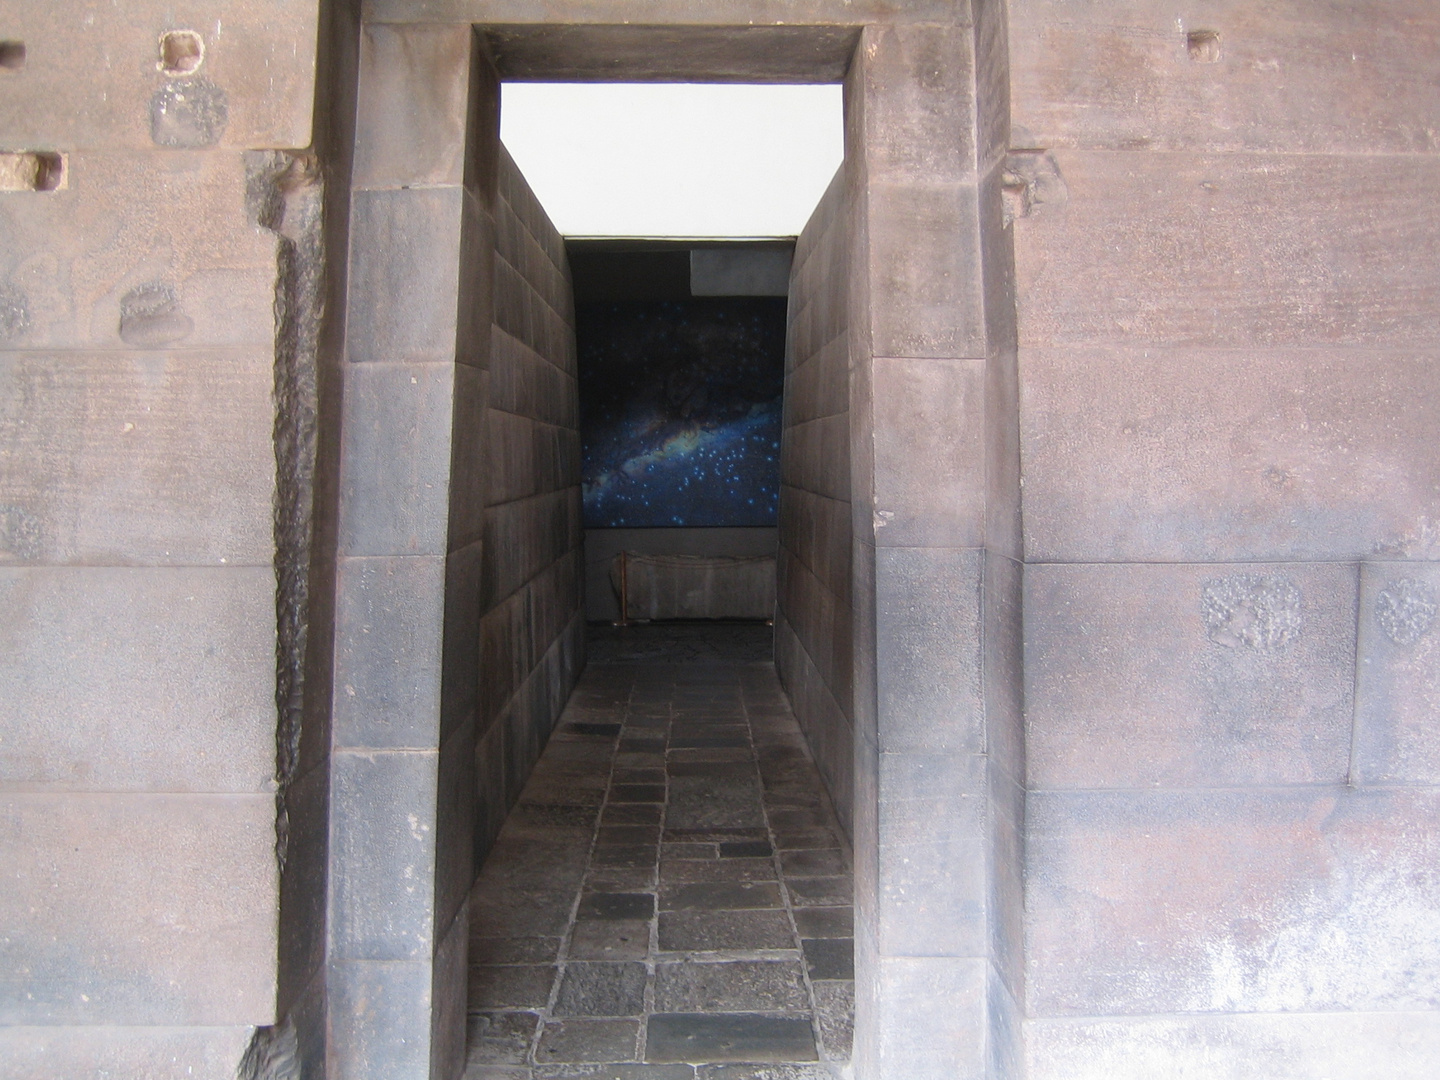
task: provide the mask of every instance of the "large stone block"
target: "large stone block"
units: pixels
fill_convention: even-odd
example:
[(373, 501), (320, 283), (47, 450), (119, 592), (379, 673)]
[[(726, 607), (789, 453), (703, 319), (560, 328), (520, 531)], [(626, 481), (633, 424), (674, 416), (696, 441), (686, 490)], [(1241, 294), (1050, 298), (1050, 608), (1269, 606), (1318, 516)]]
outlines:
[(59, 1075), (77, 1080), (107, 1080), (111, 1077), (143, 1077), (147, 1080), (232, 1080), (253, 1033), (253, 1027), (170, 1027), (56, 1026), (0, 1027), (0, 1059), (10, 1080), (52, 1080)]
[[(25, 42), (24, 68), (5, 72), (0, 87), (0, 126), (13, 146), (83, 150), (107, 148), (150, 149), (161, 146), (304, 147), (311, 145), (311, 120), (314, 107), (318, 6), (293, 0), (232, 0), (182, 5), (146, 0), (120, 6), (94, 6), (80, 19), (71, 6), (10, 0), (2, 8), (6, 38)], [(182, 37), (164, 41), (165, 33), (190, 30), (198, 39)]]
[(0, 511), (0, 563), (179, 564), (267, 565), (275, 558), (271, 510), (274, 488), (272, 357), (259, 350), (207, 352), (0, 353)]
[(1038, 205), (1014, 226), (1021, 345), (1203, 345), (1211, 348), (1335, 344), (1430, 348), (1434, 344), (1430, 313), (1440, 299), (1440, 220), (1430, 212), (1440, 181), (1440, 156), (1346, 156), (1188, 153), (1146, 154), (1055, 150), (1051, 156), (1069, 200)]
[(803, 356), (797, 356), (795, 364), (787, 376), (784, 401), (786, 427), (825, 417), (844, 413), (848, 410), (849, 368), (848, 336), (843, 326), (825, 341)]
[(876, 943), (883, 957), (971, 957), (987, 955), (988, 917), (986, 758), (976, 754), (915, 753), (881, 753), (879, 757), (878, 892), (876, 903)]
[(986, 341), (979, 255), (976, 192), (974, 184), (915, 180), (870, 182), (864, 202), (869, 249), (869, 293), (877, 301), (869, 309), (871, 355), (901, 358), (980, 358), (985, 355)]
[(1014, 123), (1025, 128), (1029, 145), (1125, 150), (1263, 150), (1284, 152), (1374, 154), (1437, 151), (1440, 108), (1429, 89), (1440, 44), (1440, 16), (1427, 0), (1393, 0), (1376, 9), (1285, 0), (1259, 8), (1242, 0), (1212, 0), (1180, 7), (1151, 0), (1130, 0), (1078, 7), (1063, 0), (1016, 0), (1009, 6)]
[(255, 208), (247, 204), (246, 165), (240, 153), (132, 153), (100, 151), (70, 155), (65, 189), (46, 193), (7, 193), (0, 201), (0, 349), (153, 349), (253, 345), (273, 351), (277, 237), (254, 222)]
[(458, 185), (465, 179), (466, 129), (470, 104), (472, 32), (465, 26), (427, 25), (393, 26), (366, 25), (361, 33), (356, 152), (352, 184), (356, 190), (432, 185)]
[(274, 1022), (277, 892), (274, 795), (242, 795), (106, 794), (8, 794), (0, 797), (0, 921), (7, 929), (0, 943), (0, 1024), (195, 1025), (269, 1024)]
[(848, 501), (850, 497), (850, 419), (844, 412), (787, 427), (782, 434), (780, 470), (782, 482), (835, 500)]
[(443, 622), (445, 609), (447, 559), (440, 556), (342, 557), (336, 579), (336, 688), (333, 707), (333, 745), (340, 749), (436, 749), (440, 726)]
[(784, 485), (782, 489), (779, 536), (781, 544), (808, 567), (825, 588), (839, 600), (847, 604), (850, 591), (850, 508), (848, 502), (839, 502), (803, 489)]
[[(563, 9), (536, 9), (529, 0), (425, 0), (425, 19), (436, 22), (488, 22), (498, 26), (528, 28), (535, 24), (636, 30), (635, 40), (648, 44), (652, 39), (642, 31), (655, 27), (676, 27), (688, 30), (681, 42), (690, 40), (689, 29), (698, 27), (695, 37), (709, 82), (718, 80), (727, 69), (716, 64), (730, 56), (743, 65), (744, 37), (740, 37), (738, 54), (715, 50), (716, 37), (703, 32), (707, 29), (741, 27), (856, 27), (871, 23), (894, 21), (946, 24), (968, 22), (968, 6), (957, 7), (951, 0), (742, 0), (700, 0), (682, 5), (644, 0), (569, 0)], [(412, 22), (416, 19), (415, 0), (368, 0), (366, 15), (369, 22)], [(653, 73), (655, 60), (651, 52), (639, 52), (637, 75)], [(740, 81), (753, 80), (743, 66)], [(730, 34), (721, 34), (718, 41), (732, 40)], [(793, 45), (795, 39), (779, 38)]]
[(330, 1033), (326, 1076), (332, 1080), (364, 1080), (376, 1076), (412, 1078), (429, 1077), (431, 1047), (433, 963), (428, 959), (407, 961), (351, 960), (332, 961), (328, 971)]
[(455, 365), (446, 363), (370, 363), (350, 365), (346, 373), (341, 444), (339, 551), (347, 555), (444, 555), (448, 546), (449, 479), (452, 461), (451, 435), (454, 411)]
[(1373, 791), (1337, 786), (1238, 792), (1031, 793), (1027, 807), (1027, 990), (1030, 1016), (1145, 1015), (1184, 1012), (1301, 1012), (1434, 1010), (1440, 1003), (1440, 802), (1434, 789)]
[(574, 377), (498, 327), (493, 327), (490, 372), (490, 404), (492, 408), (560, 426), (578, 428), (578, 389)]
[(982, 689), (985, 705), (985, 749), (993, 763), (1019, 783), (1025, 778), (1024, 677), (1024, 655), (1022, 610), (1023, 566), (1014, 560), (987, 550), (984, 555), (982, 671)]
[(980, 1080), (987, 1076), (987, 984), (988, 962), (982, 959), (959, 959), (947, 957), (882, 958), (878, 959), (873, 992), (877, 1000), (869, 1026), (875, 1042), (873, 1068), (868, 1075), (909, 1080)]
[(1201, 1076), (1240, 1080), (1262, 1076), (1269, 1080), (1312, 1080), (1317, 1077), (1342, 1077), (1346, 1080), (1429, 1080), (1440, 1057), (1440, 1017), (1433, 1011), (1407, 1012), (1167, 1016), (1029, 1021), (1026, 1025), (1026, 1076), (1032, 1080), (1151, 1080), (1158, 1076)]
[(346, 960), (394, 962), (431, 958), (434, 947), (438, 751), (340, 751), (333, 754), (331, 802), (332, 836), (332, 868), (330, 922), (331, 956)]
[(868, 28), (860, 58), (865, 86), (863, 155), (867, 175), (876, 180), (915, 179), (930, 182), (969, 180), (975, 176), (975, 73), (974, 34), (971, 26), (914, 25), (891, 23)]
[(351, 221), (351, 253), (346, 354), (349, 361), (443, 362), (455, 359), (458, 318), (463, 187), (448, 186), (399, 190), (358, 191), (353, 195)]
[(985, 752), (984, 700), (982, 693), (982, 589), (985, 555), (980, 549), (919, 548), (879, 548), (876, 552), (875, 584), (878, 744), (883, 752)]
[(116, 568), (0, 568), (0, 611), (4, 612), (3, 648), (0, 655), (0, 790), (266, 792), (275, 773), (274, 636), (274, 575), (270, 568)]
[(1350, 767), (1358, 571), (1348, 564), (1140, 565), (1051, 565), (1025, 567), (1025, 699), (1028, 730), (1027, 769), (1031, 789), (1343, 783)]
[(975, 360), (900, 359), (876, 358), (873, 364), (875, 542), (879, 546), (981, 547), (985, 539), (986, 493), (986, 438), (985, 361)]
[(1369, 556), (1433, 558), (1440, 553), (1440, 462), (1429, 446), (1440, 415), (1440, 372), (1433, 355), (1354, 348), (1252, 351), (1113, 348), (1035, 348), (1025, 350), (1021, 420), (1025, 471), (1024, 502), (1027, 558), (1046, 561), (1365, 558)]
[(1440, 699), (1440, 655), (1437, 651), (1436, 614), (1440, 612), (1440, 565), (1409, 563), (1365, 563), (1361, 568), (1354, 782), (1440, 784), (1440, 729), (1435, 722)]

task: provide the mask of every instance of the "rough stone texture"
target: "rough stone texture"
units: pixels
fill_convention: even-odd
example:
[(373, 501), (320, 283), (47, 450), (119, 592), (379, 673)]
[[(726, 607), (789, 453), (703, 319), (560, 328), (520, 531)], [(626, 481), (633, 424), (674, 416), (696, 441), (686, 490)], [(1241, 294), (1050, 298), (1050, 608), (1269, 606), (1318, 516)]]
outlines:
[(1363, 348), (1231, 350), (1093, 347), (1026, 349), (1024, 367), (1026, 557), (1038, 561), (1293, 559), (1389, 557), (1432, 559), (1440, 549), (1440, 466), (1426, 450), (1440, 400), (1440, 380), (1433, 354)]
[(781, 497), (776, 624), (776, 667), (818, 762), (845, 829), (850, 829), (853, 758), (851, 658), (849, 456), (845, 451), (849, 421), (848, 278), (850, 237), (848, 179), (842, 166), (798, 239), (792, 266), (781, 460)]
[(1437, 589), (1440, 585), (1440, 568), (1433, 564), (1377, 562), (1362, 564), (1360, 584), (1356, 718), (1353, 778), (1360, 783), (1402, 783), (1432, 785), (1440, 781), (1440, 731), (1434, 721), (1440, 697), (1440, 669), (1436, 662)]

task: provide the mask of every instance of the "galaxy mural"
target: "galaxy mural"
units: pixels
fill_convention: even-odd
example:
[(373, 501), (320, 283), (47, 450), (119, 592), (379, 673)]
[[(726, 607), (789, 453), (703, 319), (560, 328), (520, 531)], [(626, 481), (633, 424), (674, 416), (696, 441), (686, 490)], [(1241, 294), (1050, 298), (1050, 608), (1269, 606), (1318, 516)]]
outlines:
[(777, 525), (786, 302), (784, 297), (724, 297), (661, 301), (595, 302), (576, 306), (581, 425), (584, 523), (587, 528), (704, 526), (761, 527)]

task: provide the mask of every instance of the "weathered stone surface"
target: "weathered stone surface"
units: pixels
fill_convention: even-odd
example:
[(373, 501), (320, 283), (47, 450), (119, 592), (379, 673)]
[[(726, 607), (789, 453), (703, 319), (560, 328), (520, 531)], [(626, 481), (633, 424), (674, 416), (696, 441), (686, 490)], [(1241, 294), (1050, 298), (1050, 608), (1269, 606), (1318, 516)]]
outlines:
[(1435, 722), (1437, 704), (1440, 700), (1440, 668), (1437, 664), (1437, 617), (1440, 613), (1440, 567), (1430, 563), (1362, 563), (1361, 574), (1354, 780), (1361, 783), (1407, 783), (1434, 784), (1440, 781), (1440, 729)]
[(0, 281), (6, 281), (7, 306), (23, 304), (24, 320), (6, 319), (1, 349), (144, 348), (250, 345), (274, 348), (275, 235), (255, 223), (256, 208), (247, 204), (247, 168), (240, 154), (179, 152), (157, 154), (96, 151), (70, 154), (66, 190), (48, 193), (8, 194), (0, 202)]
[(253, 1027), (100, 1027), (49, 1025), (45, 1026), (8, 1026), (0, 1029), (0, 1058), (13, 1080), (49, 1080), (59, 1074), (70, 1077), (141, 1076), (155, 1080), (231, 1080), (251, 1038)]
[(867, 38), (863, 63), (865, 92), (863, 153), (867, 172), (874, 180), (914, 179), (929, 183), (970, 179), (975, 175), (975, 40), (970, 26), (909, 25), (898, 23), (874, 27)]
[(562, 10), (535, 7), (523, 0), (368, 0), (364, 10), (368, 22), (413, 22), (422, 11), (426, 21), (443, 22), (491, 23), (502, 26), (557, 25), (649, 27), (672, 26), (704, 28), (758, 26), (860, 26), (870, 22), (907, 21), (940, 24), (966, 24), (969, 11), (942, 0), (802, 0), (707, 0), (679, 5), (661, 0), (573, 0)]
[(873, 360), (874, 478), (875, 541), (878, 547), (980, 547), (984, 542), (986, 508), (985, 461), (986, 409), (983, 360), (878, 359)]
[(0, 1021), (5, 1024), (188, 1025), (271, 1024), (274, 1020), (276, 877), (274, 857), (274, 800), (272, 795), (34, 794), (0, 795), (0, 866), (4, 867), (4, 887), (0, 889), (0, 919), (8, 929), (0, 949)]
[(1403, 1011), (1436, 1008), (1440, 971), (1440, 884), (1434, 871), (1440, 840), (1435, 792), (1334, 787), (1219, 792), (1031, 793), (1027, 810), (1027, 991), (1029, 1012), (1036, 1016), (1241, 1012)]
[(351, 182), (356, 190), (428, 185), (459, 185), (465, 178), (466, 125), (470, 100), (472, 34), (468, 27), (423, 25), (404, 26), (368, 25), (362, 31), (360, 42), (360, 98), (358, 104), (355, 164)]
[(1352, 564), (1306, 564), (1069, 566), (1028, 565), (1025, 575), (1025, 642), (1029, 788), (1086, 788), (1343, 782), (1349, 770), (1358, 574)]
[[(1440, 222), (1428, 211), (1440, 180), (1440, 157), (1228, 154), (1137, 154), (1055, 150), (1052, 155), (1069, 198), (1063, 205), (1041, 205), (1014, 227), (1021, 346), (1110, 344), (1239, 348), (1333, 344), (1429, 348), (1434, 342), (1429, 317), (1440, 295)], [(1397, 235), (1403, 235), (1406, 258), (1395, 258)]]
[(266, 792), (274, 776), (274, 576), (270, 568), (84, 568), (0, 568), (0, 608), (4, 613), (4, 644), (0, 659), (0, 790)]
[(270, 444), (272, 361), (258, 351), (152, 354), (129, 352), (70, 354), (0, 352), (0, 563), (221, 564), (265, 565), (273, 559), (274, 545), (270, 520), (275, 458)]
[(327, 974), (329, 998), (329, 1057), (327, 1073), (348, 1079), (375, 1075), (396, 1076), (429, 1076), (431, 1017), (432, 965), (427, 961), (334, 960)]
[[(81, 149), (152, 148), (151, 99), (172, 87), (204, 80), (226, 96), (225, 122), (205, 144), (232, 147), (305, 147), (311, 144), (319, 6), (290, 0), (222, 0), (189, 10), (149, 0), (124, 7), (95, 6), (79, 19), (70, 5), (7, 2), (4, 13), (6, 38), (26, 42), (25, 66), (0, 82), (0, 128), (16, 145)], [(199, 56), (165, 55), (161, 35), (176, 30), (192, 30), (199, 38)]]
[[(1427, 89), (1440, 39), (1440, 18), (1426, 0), (1393, 0), (1374, 10), (1285, 0), (1260, 9), (1241, 0), (1215, 0), (1183, 8), (1150, 0), (1125, 0), (1079, 7), (1061, 0), (1017, 0), (1009, 6), (1014, 124), (1025, 129), (1026, 145), (1125, 150), (1258, 150), (1313, 153), (1433, 153), (1439, 150), (1440, 107)], [(1201, 36), (1207, 30), (1219, 36), (1210, 48)]]
[[(873, 977), (876, 981), (876, 1012), (869, 1019), (876, 1074), (923, 1080), (980, 1080), (985, 1077), (986, 987), (986, 961), (973, 959), (911, 957), (879, 959)], [(921, 1030), (927, 1034), (923, 1039), (915, 1036)]]
[(1341, 1076), (1358, 1080), (1424, 1080), (1431, 1075), (1440, 1050), (1440, 1026), (1433, 1011), (1305, 1014), (1205, 1015), (1030, 1021), (1026, 1033), (1027, 1075), (1035, 1080), (1147, 1080), (1157, 1074), (1192, 1068), (1223, 1077), (1265, 1076), (1271, 1080), (1305, 1080), (1319, 1076)]
[(1409, 557), (1432, 558), (1440, 551), (1440, 464), (1428, 447), (1440, 413), (1440, 371), (1429, 354), (1358, 348), (1247, 350), (1104, 348), (1027, 348), (1024, 357), (1023, 433), (1026, 552), (1028, 559), (1066, 561)]

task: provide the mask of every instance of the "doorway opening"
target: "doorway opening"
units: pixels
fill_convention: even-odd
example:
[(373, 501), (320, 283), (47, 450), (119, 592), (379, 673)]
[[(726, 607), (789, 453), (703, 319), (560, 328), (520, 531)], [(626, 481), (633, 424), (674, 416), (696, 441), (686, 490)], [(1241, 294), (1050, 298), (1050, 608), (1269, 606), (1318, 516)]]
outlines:
[[(852, 881), (847, 837), (774, 664), (777, 620), (793, 643), (806, 612), (776, 617), (784, 506), (806, 496), (782, 470), (787, 377), (817, 354), (817, 306), (791, 297), (800, 220), (783, 236), (656, 236), (574, 235), (555, 211), (569, 291), (563, 302), (573, 336), (573, 381), (575, 435), (566, 467), (579, 489), (588, 665), (490, 848), (471, 896), (467, 1060), (472, 1067), (529, 1069), (531, 1075), (633, 1074), (759, 1076), (779, 1065), (796, 1078), (843, 1076), (849, 1060), (853, 1009)], [(507, 236), (497, 225), (496, 321), (504, 337), (523, 338), (526, 318), (517, 281), (548, 281), (548, 270), (525, 265), (530, 239)], [(501, 197), (532, 234), (542, 229), (545, 184), (502, 151)], [(790, 546), (812, 557), (811, 504), (792, 517)], [(818, 420), (814, 389), (801, 387), (802, 423)], [(510, 379), (500, 352), (492, 357), (491, 394)], [(838, 199), (830, 196), (822, 232), (831, 233)], [(802, 452), (815, 457), (814, 439), (801, 432)], [(825, 178), (814, 198), (844, 186)], [(843, 378), (843, 357), (828, 358)]]

